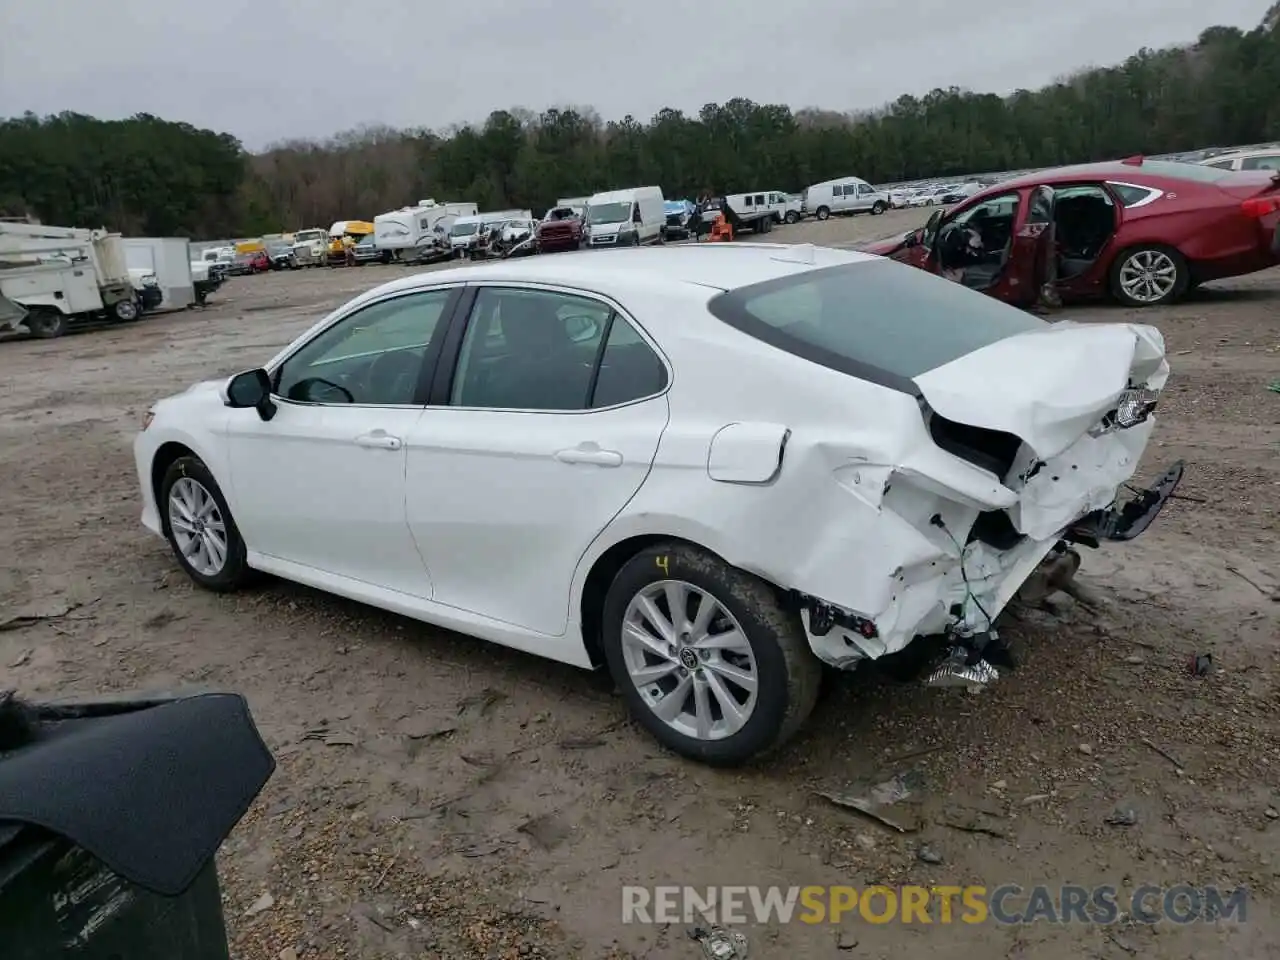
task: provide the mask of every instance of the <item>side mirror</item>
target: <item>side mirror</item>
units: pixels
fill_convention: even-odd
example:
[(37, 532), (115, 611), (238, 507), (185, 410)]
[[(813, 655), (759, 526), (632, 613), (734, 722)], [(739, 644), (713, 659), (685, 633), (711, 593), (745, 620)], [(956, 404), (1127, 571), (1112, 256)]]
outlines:
[(271, 399), (271, 381), (266, 371), (260, 368), (237, 374), (230, 379), (226, 388), (226, 405), (233, 408), (242, 409), (255, 408), (262, 420), (267, 421), (273, 418), (277, 410), (277, 406)]

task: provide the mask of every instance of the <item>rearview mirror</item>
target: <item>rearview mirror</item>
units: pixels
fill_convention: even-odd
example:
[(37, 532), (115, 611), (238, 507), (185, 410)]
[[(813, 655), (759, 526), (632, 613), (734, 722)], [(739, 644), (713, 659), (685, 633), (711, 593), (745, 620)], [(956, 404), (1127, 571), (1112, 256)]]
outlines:
[(266, 371), (260, 368), (237, 374), (230, 379), (226, 388), (226, 405), (233, 408), (242, 409), (252, 408), (257, 410), (262, 420), (267, 421), (275, 415), (277, 408), (271, 398), (271, 380)]

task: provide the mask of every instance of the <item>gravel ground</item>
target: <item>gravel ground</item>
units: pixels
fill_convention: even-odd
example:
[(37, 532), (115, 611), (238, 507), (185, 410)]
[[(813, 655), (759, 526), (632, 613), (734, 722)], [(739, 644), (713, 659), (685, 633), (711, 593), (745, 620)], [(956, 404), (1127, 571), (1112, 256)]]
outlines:
[[(697, 958), (683, 924), (660, 927), (620, 923), (622, 884), (1114, 884), (1248, 885), (1248, 923), (1143, 927), (866, 924), (747, 926), (753, 957), (1018, 958), (1267, 956), (1280, 954), (1280, 924), (1274, 923), (1280, 870), (1280, 659), (1280, 396), (1266, 389), (1280, 374), (1280, 270), (1206, 288), (1180, 307), (1128, 313), (1112, 306), (1070, 310), (1080, 320), (1139, 318), (1163, 329), (1174, 369), (1144, 474), (1180, 456), (1189, 462), (1183, 494), (1141, 540), (1087, 555), (1081, 578), (1093, 599), (1024, 612), (1008, 625), (1026, 665), (978, 697), (893, 683), (872, 673), (834, 677), (805, 734), (779, 757), (751, 771), (715, 772), (666, 755), (627, 721), (606, 680), (283, 583), (227, 597), (193, 590), (162, 543), (142, 531), (129, 443), (150, 401), (194, 381), (256, 365), (343, 299), (404, 270), (372, 267), (233, 279), (210, 307), (55, 340), (0, 344), (0, 618), (35, 604), (75, 610), (24, 629), (0, 632), (0, 683), (37, 697), (204, 684), (243, 690), (280, 767), (219, 858), (236, 957)], [(816, 795), (854, 790), (906, 773), (916, 790), (894, 813), (916, 829), (900, 835)], [(840, 245), (904, 229), (925, 219), (919, 211), (787, 227), (770, 238)], [(1208, 676), (1191, 676), (1188, 657), (1212, 653)], [(1106, 822), (1117, 806), (1136, 815), (1127, 827)]]

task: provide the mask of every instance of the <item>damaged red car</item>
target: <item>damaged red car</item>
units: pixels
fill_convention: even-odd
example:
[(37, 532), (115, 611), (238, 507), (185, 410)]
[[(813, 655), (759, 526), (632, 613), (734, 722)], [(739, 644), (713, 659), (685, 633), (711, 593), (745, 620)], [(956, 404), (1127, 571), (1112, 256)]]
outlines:
[(1173, 302), (1198, 284), (1255, 272), (1280, 264), (1280, 173), (1273, 171), (1225, 171), (1198, 165), (1133, 157), (1125, 160), (1044, 170), (991, 186), (951, 210), (934, 212), (925, 226), (900, 236), (858, 247), (936, 273), (1017, 306), (1110, 296), (1126, 306), (1145, 307)]

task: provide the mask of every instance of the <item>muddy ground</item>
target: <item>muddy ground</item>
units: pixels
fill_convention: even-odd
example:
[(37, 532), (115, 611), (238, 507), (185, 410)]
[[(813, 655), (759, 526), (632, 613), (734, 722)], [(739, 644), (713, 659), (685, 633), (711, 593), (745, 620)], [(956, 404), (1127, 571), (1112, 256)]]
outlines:
[[(1088, 555), (1082, 577), (1101, 609), (1066, 603), (1007, 623), (1026, 665), (979, 696), (894, 683), (869, 673), (834, 678), (806, 732), (780, 756), (751, 771), (717, 772), (666, 755), (630, 723), (603, 679), (280, 582), (227, 598), (192, 589), (163, 543), (141, 529), (130, 441), (150, 401), (195, 381), (257, 365), (334, 305), (404, 269), (371, 267), (235, 279), (205, 308), (55, 340), (0, 343), (0, 618), (33, 606), (64, 615), (0, 634), (0, 685), (41, 697), (209, 684), (244, 691), (280, 766), (261, 798), (224, 847), (219, 860), (235, 956), (251, 960), (296, 957), (619, 957), (690, 960), (700, 955), (684, 926), (621, 925), (623, 884), (1111, 884), (1127, 890), (1143, 883), (1248, 886), (1247, 923), (1212, 926), (876, 925), (848, 916), (838, 925), (747, 926), (753, 958), (1173, 958), (1280, 955), (1280, 736), (1280, 395), (1266, 389), (1280, 374), (1280, 270), (1207, 288), (1179, 307), (1132, 313), (1111, 306), (1070, 310), (1079, 319), (1152, 321), (1164, 331), (1174, 369), (1144, 474), (1178, 457), (1189, 462), (1183, 494), (1141, 540)], [(895, 814), (919, 829), (902, 835), (823, 800), (818, 791), (851, 791), (912, 770), (918, 789)], [(909, 212), (785, 228), (770, 239), (839, 243), (904, 229), (925, 217)], [(1192, 677), (1187, 658), (1212, 653), (1209, 675)], [(1107, 823), (1117, 806), (1137, 817), (1129, 826)]]

